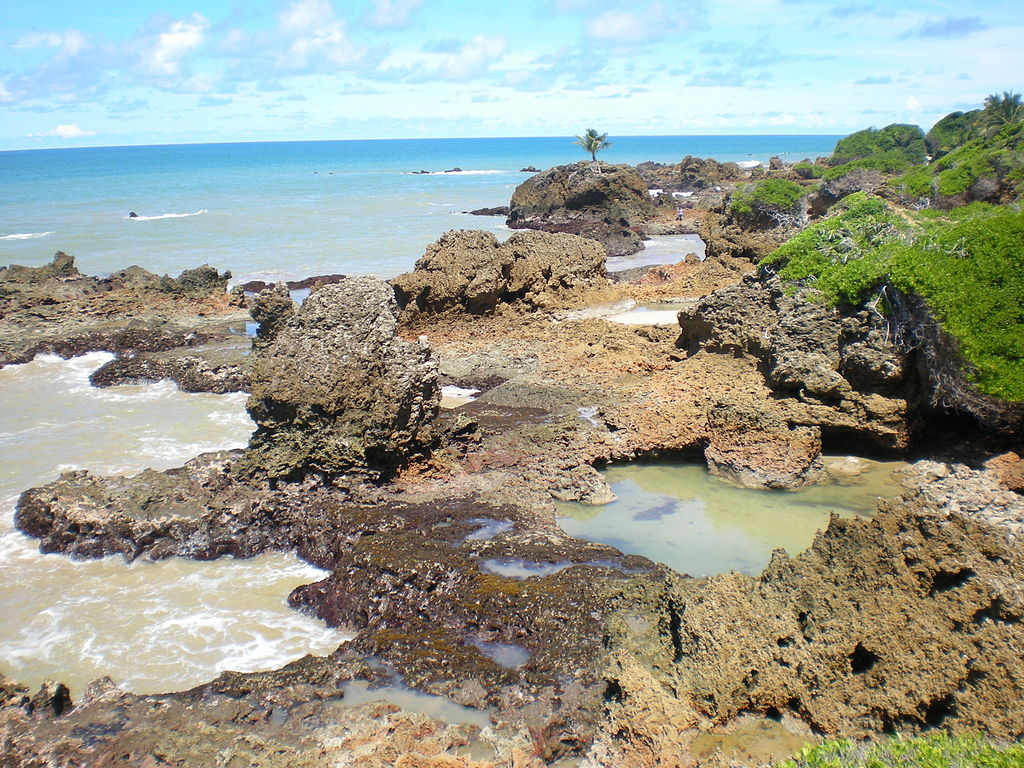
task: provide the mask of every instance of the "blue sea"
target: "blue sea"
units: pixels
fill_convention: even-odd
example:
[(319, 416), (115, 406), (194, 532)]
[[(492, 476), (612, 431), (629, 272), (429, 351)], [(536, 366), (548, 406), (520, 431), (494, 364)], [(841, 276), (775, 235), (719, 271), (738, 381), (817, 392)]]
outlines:
[[(519, 170), (530, 165), (542, 169), (586, 158), (570, 137), (543, 138), (384, 140), (173, 145), (0, 152), (0, 264), (45, 264), (58, 249), (74, 255), (81, 271), (101, 275), (136, 263), (155, 272), (174, 274), (205, 263), (232, 271), (236, 278), (290, 279), (325, 273), (372, 274), (387, 278), (410, 269), (428, 245), (449, 229), (485, 229), (507, 236), (502, 218), (469, 216), (464, 211), (507, 204), (514, 188), (528, 176)], [(687, 154), (727, 161), (765, 161), (775, 154), (790, 161), (830, 154), (839, 136), (659, 136), (613, 137), (613, 145), (599, 157), (610, 163), (677, 162)]]

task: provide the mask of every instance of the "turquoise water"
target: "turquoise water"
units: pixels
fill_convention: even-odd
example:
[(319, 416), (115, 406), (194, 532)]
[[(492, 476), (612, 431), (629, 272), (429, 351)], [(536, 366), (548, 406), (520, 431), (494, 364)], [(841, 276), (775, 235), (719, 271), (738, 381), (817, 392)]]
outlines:
[[(99, 275), (133, 264), (167, 274), (208, 262), (237, 276), (293, 277), (336, 272), (390, 277), (411, 268), (426, 246), (448, 229), (473, 228), (507, 234), (501, 218), (466, 216), (461, 211), (507, 204), (514, 188), (527, 176), (518, 169), (532, 165), (540, 169), (585, 158), (568, 137), (550, 138), (411, 140), (253, 143), (69, 149), (0, 152), (0, 263), (42, 264), (58, 249), (74, 254), (82, 271)], [(734, 161), (765, 161), (774, 154), (790, 160), (829, 154), (836, 136), (619, 137), (601, 158), (614, 163), (677, 162), (687, 154)], [(457, 167), (462, 173), (442, 173)], [(141, 217), (130, 221), (131, 210)]]

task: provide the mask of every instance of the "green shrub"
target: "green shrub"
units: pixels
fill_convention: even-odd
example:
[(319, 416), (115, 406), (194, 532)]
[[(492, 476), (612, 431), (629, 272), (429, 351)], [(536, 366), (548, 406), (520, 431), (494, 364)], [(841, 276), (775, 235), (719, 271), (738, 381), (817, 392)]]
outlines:
[(807, 179), (814, 179), (821, 178), (825, 171), (820, 165), (804, 161), (794, 164), (793, 171), (802, 178)]
[(932, 212), (915, 217), (913, 224), (897, 214), (883, 201), (859, 191), (839, 203), (828, 217), (806, 228), (762, 261), (762, 265), (775, 267), (783, 280), (812, 282), (831, 303), (857, 304), (870, 300), (887, 284), (907, 293), (922, 296), (943, 328), (957, 340), (970, 377), (982, 392), (1012, 401), (1024, 401), (1024, 213), (1020, 209), (975, 204), (941, 216)]
[(944, 732), (937, 732), (911, 738), (893, 737), (870, 744), (859, 744), (850, 740), (831, 740), (817, 746), (804, 747), (793, 759), (780, 763), (780, 768), (1024, 768), (1024, 746), (1019, 744), (1000, 746), (980, 735), (954, 736)]
[(733, 194), (730, 205), (730, 210), (734, 215), (758, 218), (763, 217), (775, 218), (799, 215), (800, 203), (805, 194), (805, 189), (795, 182), (783, 179), (763, 179), (745, 187)]
[(823, 180), (828, 181), (839, 178), (858, 168), (872, 169), (887, 174), (899, 174), (911, 168), (911, 164), (907, 161), (904, 155), (897, 151), (889, 151), (872, 156), (852, 161), (828, 169), (822, 176)]
[(933, 188), (933, 175), (927, 167), (918, 167), (910, 170), (902, 175), (892, 179), (888, 182), (889, 186), (900, 191), (904, 196), (912, 198), (925, 198), (931, 196)]
[(927, 150), (935, 160), (973, 139), (981, 135), (977, 122), (982, 110), (973, 110), (968, 112), (957, 111), (947, 115), (937, 122), (927, 133), (925, 139)]
[(871, 128), (854, 133), (837, 142), (832, 157), (832, 164), (839, 165), (881, 154), (893, 152), (900, 155), (907, 165), (923, 164), (926, 159), (925, 135), (918, 126), (905, 124), (892, 124), (880, 130)]

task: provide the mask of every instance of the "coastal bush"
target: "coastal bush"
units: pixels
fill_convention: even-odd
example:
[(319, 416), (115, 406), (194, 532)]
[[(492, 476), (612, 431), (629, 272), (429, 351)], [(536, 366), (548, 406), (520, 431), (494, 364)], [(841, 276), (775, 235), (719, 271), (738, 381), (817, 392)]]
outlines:
[(846, 175), (856, 169), (860, 168), (877, 170), (886, 174), (899, 174), (912, 167), (902, 152), (891, 150), (871, 156), (851, 161), (838, 166), (834, 166), (825, 171), (822, 177), (824, 181), (830, 181)]
[(792, 170), (800, 177), (806, 179), (816, 179), (821, 178), (825, 171), (825, 169), (816, 164), (804, 161), (793, 164)]
[(933, 173), (926, 167), (917, 167), (909, 170), (902, 175), (889, 180), (888, 185), (900, 192), (907, 198), (930, 198), (933, 191)]
[(800, 213), (800, 202), (805, 194), (804, 188), (795, 182), (783, 179), (762, 179), (734, 193), (731, 199), (730, 208), (733, 215), (757, 219), (768, 219), (780, 223), (794, 223)]
[(838, 141), (832, 155), (831, 161), (834, 166), (879, 155), (893, 153), (902, 157), (906, 165), (917, 165), (925, 163), (926, 157), (925, 133), (917, 126), (906, 124), (892, 124), (881, 129), (868, 128), (850, 135)]
[(831, 215), (805, 229), (762, 261), (761, 265), (776, 268), (781, 279), (812, 284), (833, 304), (880, 303), (887, 287), (923, 298), (933, 315), (957, 343), (969, 377), (982, 392), (1011, 401), (1024, 401), (1024, 212), (1017, 208), (976, 204), (949, 214), (914, 215), (913, 219), (899, 215), (884, 201), (859, 191), (838, 203)]
[(948, 114), (937, 122), (928, 132), (925, 137), (926, 147), (933, 160), (937, 159), (980, 135), (978, 120), (982, 110), (974, 110), (967, 112), (958, 111)]
[(935, 732), (921, 736), (906, 738), (897, 736), (869, 744), (860, 744), (848, 739), (827, 741), (819, 745), (805, 747), (793, 758), (780, 764), (777, 768), (1022, 768), (1024, 764), (1024, 744), (999, 745), (979, 734), (955, 736), (945, 732)]
[(1021, 182), (1024, 178), (1024, 123), (1016, 123), (1005, 127), (993, 136), (976, 138), (953, 150), (932, 164), (932, 168), (939, 177), (939, 191), (946, 195), (953, 195), (965, 191), (978, 180), (988, 178), (1008, 184), (1012, 193), (1020, 194), (1022, 190)]

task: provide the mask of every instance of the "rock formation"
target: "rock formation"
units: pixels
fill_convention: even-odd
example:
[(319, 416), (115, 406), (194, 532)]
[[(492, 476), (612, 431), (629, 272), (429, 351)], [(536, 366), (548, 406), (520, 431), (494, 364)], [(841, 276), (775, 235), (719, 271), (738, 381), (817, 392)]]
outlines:
[(527, 309), (550, 307), (571, 296), (606, 287), (605, 254), (602, 248), (590, 240), (572, 235), (532, 232), (517, 233), (502, 244), (491, 234), (483, 231), (450, 231), (428, 247), (423, 257), (417, 261), (414, 271), (399, 276), (392, 281), (399, 301), (408, 316), (456, 311), (477, 315), (491, 313), (502, 304)]
[(376, 278), (354, 277), (315, 290), (254, 359), (248, 411), (257, 425), (245, 458), (250, 471), (273, 480), (309, 476), (328, 478), (347, 473), (377, 475), (390, 473), (408, 459), (426, 450), (433, 440), (431, 425), (439, 404), (437, 365), (425, 340), (410, 343), (396, 336), (398, 309), (392, 288)]
[(896, 452), (906, 449), (910, 441), (911, 393), (916, 390), (914, 371), (907, 367), (906, 357), (888, 336), (884, 319), (864, 309), (845, 316), (806, 290), (788, 296), (778, 280), (748, 275), (739, 284), (715, 291), (678, 315), (682, 331), (678, 343), (692, 352), (700, 349), (756, 357), (777, 402), (762, 407), (774, 409), (778, 405), (789, 425), (821, 428), (826, 438), (848, 445), (847, 440), (875, 451)]
[(643, 246), (639, 232), (644, 224), (654, 216), (655, 211), (645, 181), (630, 166), (591, 162), (582, 162), (571, 165), (557, 166), (531, 177), (517, 187), (511, 199), (508, 223), (511, 227), (577, 234), (601, 242), (609, 255), (623, 255), (641, 250)]

